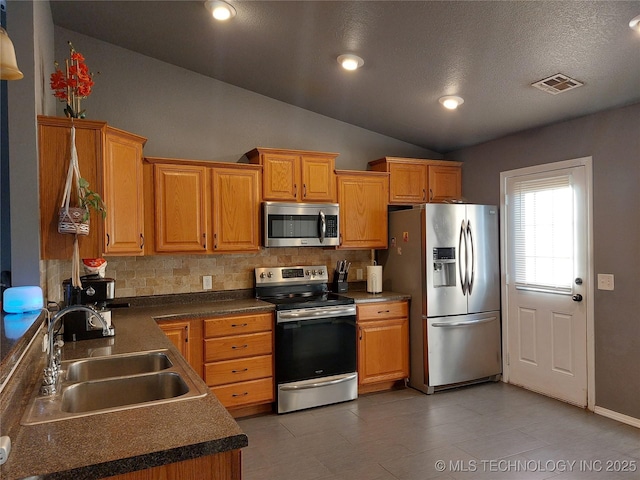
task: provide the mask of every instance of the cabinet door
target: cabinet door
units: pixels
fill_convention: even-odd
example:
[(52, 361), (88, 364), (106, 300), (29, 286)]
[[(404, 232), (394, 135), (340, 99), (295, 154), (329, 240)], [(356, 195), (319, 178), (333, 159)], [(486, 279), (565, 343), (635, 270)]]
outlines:
[(259, 251), (259, 220), (260, 203), (259, 184), (259, 172), (255, 170), (250, 170), (215, 168), (212, 171), (213, 223), (213, 243), (212, 248), (216, 251)]
[[(41, 250), (41, 259), (71, 259), (73, 251), (74, 235), (61, 234), (57, 231), (59, 211), (63, 197), (71, 150), (70, 134), (72, 122), (67, 118), (38, 116), (39, 165), (38, 163), (39, 185), (33, 187), (39, 189)], [(98, 180), (98, 170), (102, 157), (102, 137), (106, 123), (82, 120), (75, 120), (76, 142), (80, 173), (90, 184), (90, 188), (102, 195), (102, 190)], [(80, 258), (94, 258), (102, 255), (103, 219), (92, 211), (90, 222), (90, 232), (88, 236), (79, 236)], [(75, 193), (71, 205), (75, 205)], [(38, 194), (34, 192), (25, 192), (25, 194)]]
[(155, 226), (155, 250), (159, 252), (205, 252), (207, 247), (206, 231), (207, 231), (206, 215), (207, 211), (205, 194), (206, 190), (206, 168), (198, 166), (163, 164), (154, 164)]
[(387, 174), (375, 174), (363, 172), (358, 174), (338, 174), (338, 198), (340, 206), (340, 248), (387, 248), (387, 243), (388, 220), (387, 216), (388, 178)]
[(333, 158), (310, 156), (304, 155), (301, 160), (302, 180), (302, 191), (301, 200), (307, 202), (335, 202), (335, 163)]
[(168, 322), (159, 322), (158, 325), (168, 338), (176, 347), (187, 361), (191, 364), (191, 342), (189, 342), (190, 325), (189, 321), (170, 321)]
[(271, 201), (297, 201), (300, 179), (299, 163), (300, 159), (299, 155), (275, 154), (264, 154), (262, 163), (263, 167), (263, 199)]
[(358, 371), (360, 384), (374, 383), (383, 381), (398, 380), (409, 376), (408, 323), (408, 318), (359, 322), (359, 328)]
[(439, 166), (428, 166), (429, 195), (429, 202), (435, 203), (442, 202), (448, 199), (458, 199), (462, 196), (461, 177), (461, 167)]
[(413, 204), (424, 203), (428, 201), (427, 190), (427, 165), (400, 163), (389, 163), (390, 183), (390, 203), (405, 204)]
[(144, 139), (127, 135), (123, 132), (108, 130), (105, 139), (105, 152), (103, 163), (104, 200), (107, 210), (104, 253), (111, 254), (142, 255), (144, 244), (144, 230), (142, 150)]

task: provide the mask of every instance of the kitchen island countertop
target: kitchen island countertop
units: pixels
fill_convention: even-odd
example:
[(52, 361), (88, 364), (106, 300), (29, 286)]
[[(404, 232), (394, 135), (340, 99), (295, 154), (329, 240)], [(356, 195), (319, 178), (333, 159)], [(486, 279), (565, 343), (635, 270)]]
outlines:
[[(29, 426), (19, 424), (32, 391), (41, 379), (44, 355), (40, 350), (41, 330), (2, 394), (2, 435), (11, 435), (12, 449), (7, 462), (0, 467), (0, 477), (9, 480), (32, 476), (55, 479), (95, 479), (242, 448), (248, 445), (248, 440), (235, 421), (214, 395), (209, 393), (204, 397), (154, 405)], [(65, 343), (62, 360), (151, 350), (175, 348), (156, 324), (156, 320), (176, 318), (194, 318), (203, 316), (256, 311), (270, 311), (274, 306), (254, 299), (236, 300), (116, 309), (111, 313), (116, 332), (114, 337)]]

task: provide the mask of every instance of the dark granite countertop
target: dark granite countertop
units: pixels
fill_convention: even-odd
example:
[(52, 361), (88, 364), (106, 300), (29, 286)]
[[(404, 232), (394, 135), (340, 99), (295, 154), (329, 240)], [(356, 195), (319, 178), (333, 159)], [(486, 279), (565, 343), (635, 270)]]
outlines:
[(343, 294), (344, 295), (354, 299), (356, 304), (361, 303), (386, 302), (395, 301), (410, 300), (411, 296), (406, 294), (388, 291), (384, 291), (380, 293), (375, 294), (364, 291), (353, 291), (349, 290), (348, 292)]
[[(20, 421), (31, 393), (40, 379), (45, 356), (40, 351), (40, 337), (36, 339), (2, 394), (2, 433), (11, 435), (12, 448), (8, 461), (0, 467), (0, 478), (8, 480), (33, 476), (55, 479), (91, 479), (118, 474), (245, 447), (249, 441), (235, 421), (213, 394), (209, 393), (204, 397), (76, 418), (36, 425), (22, 426)], [(272, 305), (255, 299), (236, 299), (114, 309), (111, 313), (116, 332), (115, 337), (65, 343), (62, 360), (166, 348), (176, 349), (156, 324), (156, 320), (176, 318), (191, 318), (274, 309)]]

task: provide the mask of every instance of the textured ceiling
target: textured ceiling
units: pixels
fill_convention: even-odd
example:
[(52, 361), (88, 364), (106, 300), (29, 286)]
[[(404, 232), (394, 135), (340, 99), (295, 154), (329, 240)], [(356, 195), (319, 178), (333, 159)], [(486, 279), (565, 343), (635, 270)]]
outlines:
[[(630, 20), (640, 13), (640, 1), (336, 1), (229, 1), (237, 10), (236, 17), (225, 23), (214, 22), (202, 1), (55, 1), (51, 2), (54, 24), (327, 116), (442, 153), (532, 127), (544, 125), (640, 101), (640, 34), (627, 27)], [(555, 96), (535, 89), (529, 84), (560, 72), (586, 84), (582, 87)], [(365, 64), (359, 71), (347, 72), (338, 67), (337, 55), (349, 52), (363, 57)], [(443, 109), (437, 101), (442, 95), (460, 95), (466, 102), (454, 112)]]

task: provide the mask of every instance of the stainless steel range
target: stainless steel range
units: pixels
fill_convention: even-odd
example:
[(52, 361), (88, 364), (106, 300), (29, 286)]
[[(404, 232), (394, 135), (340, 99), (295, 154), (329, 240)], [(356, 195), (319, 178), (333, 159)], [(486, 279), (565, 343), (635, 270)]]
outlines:
[(255, 268), (256, 297), (276, 305), (275, 357), (277, 412), (282, 413), (357, 399), (356, 338), (356, 308), (353, 299), (328, 291), (328, 274), (326, 266), (297, 266)]

